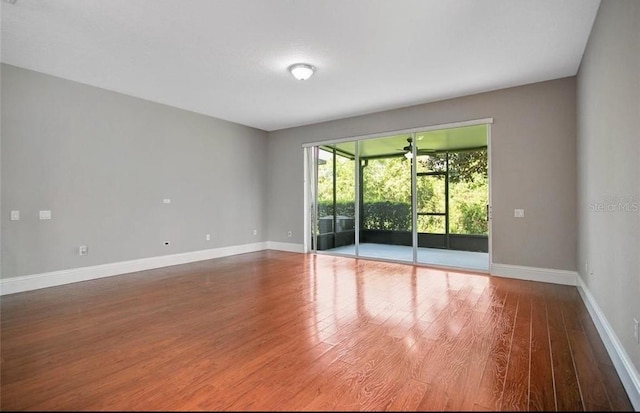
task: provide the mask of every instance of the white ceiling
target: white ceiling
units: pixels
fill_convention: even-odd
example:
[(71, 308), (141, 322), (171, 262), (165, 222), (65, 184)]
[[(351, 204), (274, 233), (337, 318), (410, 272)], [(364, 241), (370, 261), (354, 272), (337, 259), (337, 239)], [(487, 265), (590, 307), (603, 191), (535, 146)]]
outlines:
[[(563, 77), (576, 75), (600, 0), (20, 0), (12, 5), (2, 0), (1, 57), (2, 62), (270, 131)], [(296, 81), (285, 68), (299, 61), (317, 66), (317, 73), (307, 81)]]

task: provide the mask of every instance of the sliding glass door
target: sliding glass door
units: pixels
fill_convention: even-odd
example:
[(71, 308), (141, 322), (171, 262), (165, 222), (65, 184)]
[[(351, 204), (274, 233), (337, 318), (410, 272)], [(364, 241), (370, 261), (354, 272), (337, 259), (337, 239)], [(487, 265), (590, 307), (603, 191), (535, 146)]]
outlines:
[(487, 271), (489, 266), (488, 245), (489, 230), (488, 153), (488, 124), (481, 124), (428, 130), (364, 138), (344, 142), (320, 144), (311, 146), (313, 175), (311, 227), (312, 251), (386, 260)]
[(361, 215), (359, 232), (360, 236), (359, 252), (361, 257), (384, 259), (398, 261), (413, 261), (412, 240), (411, 190), (412, 186), (411, 173), (411, 160), (404, 156), (403, 147), (407, 146), (412, 135), (404, 134), (359, 141), (360, 167)]
[(323, 145), (314, 148), (316, 172), (316, 212), (314, 245), (317, 251), (325, 251), (330, 250), (335, 253), (351, 255), (355, 255), (355, 248), (356, 240), (355, 233), (356, 185), (355, 177), (356, 173), (355, 165), (354, 143), (345, 143), (339, 148), (334, 145)]

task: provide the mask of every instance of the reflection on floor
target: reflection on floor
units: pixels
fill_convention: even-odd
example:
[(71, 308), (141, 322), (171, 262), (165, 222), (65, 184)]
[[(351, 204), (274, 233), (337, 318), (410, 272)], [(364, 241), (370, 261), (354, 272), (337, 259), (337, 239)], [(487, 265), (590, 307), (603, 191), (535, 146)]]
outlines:
[[(418, 248), (417, 262), (420, 264), (428, 264), (442, 266), (468, 269), (489, 272), (489, 260), (488, 253), (450, 250), (433, 248)], [(359, 256), (363, 257), (385, 259), (397, 261), (407, 261), (412, 262), (413, 258), (412, 247), (407, 246), (380, 244), (364, 243), (359, 245)], [(324, 251), (330, 253), (336, 253), (350, 255), (355, 255), (355, 245), (350, 245), (331, 249)]]

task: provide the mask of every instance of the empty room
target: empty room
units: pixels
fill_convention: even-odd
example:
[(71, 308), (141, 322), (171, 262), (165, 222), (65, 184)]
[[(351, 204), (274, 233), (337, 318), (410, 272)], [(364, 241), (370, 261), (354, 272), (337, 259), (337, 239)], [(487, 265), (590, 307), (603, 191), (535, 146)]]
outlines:
[(182, 0), (1, 0), (0, 65), (0, 410), (7, 411), (532, 411), (640, 411), (640, 104), (640, 1), (628, 0)]

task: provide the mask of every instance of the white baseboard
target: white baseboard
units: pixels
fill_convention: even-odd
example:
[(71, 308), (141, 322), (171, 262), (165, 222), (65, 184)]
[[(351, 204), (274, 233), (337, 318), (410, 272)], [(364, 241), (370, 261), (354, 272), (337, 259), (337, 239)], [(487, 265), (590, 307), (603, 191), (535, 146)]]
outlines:
[(635, 410), (640, 412), (640, 375), (628, 355), (594, 297), (588, 288), (584, 283), (581, 277), (578, 276), (578, 290), (597, 329), (624, 387)]
[(267, 249), (277, 250), (284, 251), (301, 253), (305, 253), (303, 244), (287, 243), (282, 242), (268, 241), (267, 244)]
[(4, 295), (66, 284), (117, 275), (175, 265), (257, 251), (267, 249), (267, 242), (254, 243), (204, 250), (161, 256), (105, 264), (30, 275), (6, 278), (0, 280), (0, 295)]
[[(268, 241), (263, 242), (182, 253), (99, 265), (16, 277), (4, 278), (0, 280), (0, 295), (4, 295), (88, 280), (180, 264), (269, 249), (300, 253), (304, 253), (304, 246), (300, 244)], [(491, 264), (491, 275), (536, 281), (570, 285), (576, 285), (577, 272), (508, 265), (504, 264)]]
[(534, 281), (576, 286), (578, 275), (576, 271), (571, 271), (521, 266), (491, 263), (490, 274), (497, 276), (511, 278)]

